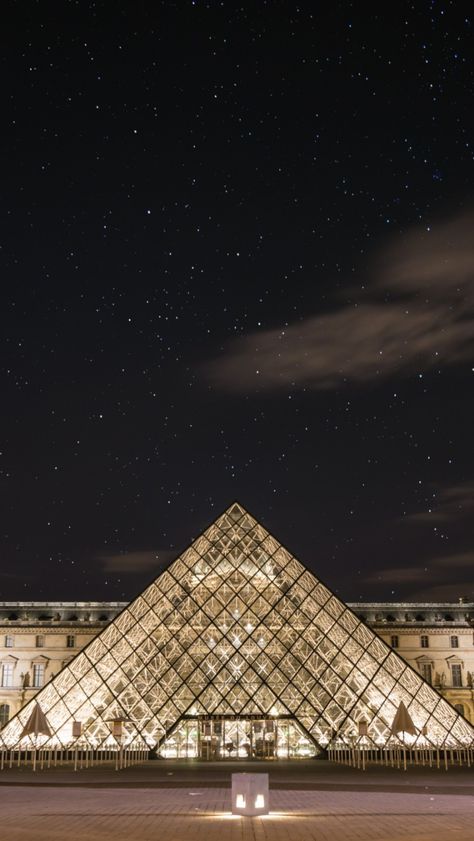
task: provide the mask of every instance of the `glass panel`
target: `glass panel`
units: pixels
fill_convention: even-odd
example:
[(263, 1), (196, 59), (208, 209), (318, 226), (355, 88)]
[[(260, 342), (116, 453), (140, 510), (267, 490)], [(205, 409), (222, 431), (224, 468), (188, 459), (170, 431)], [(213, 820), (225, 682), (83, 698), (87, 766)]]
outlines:
[[(470, 724), (330, 591), (309, 572), (238, 504), (234, 504), (215, 522), (65, 668), (44, 687), (45, 665), (35, 662), (32, 676), (38, 690), (36, 697), (59, 744), (70, 744), (73, 716), (81, 714), (89, 736), (103, 741), (110, 736), (110, 718), (128, 712), (127, 736), (141, 738), (137, 729), (159, 748), (162, 756), (268, 758), (313, 755), (318, 751), (312, 737), (324, 745), (333, 737), (352, 737), (362, 716), (369, 722), (370, 734), (386, 743), (400, 701), (404, 701), (418, 727), (427, 724), (430, 740), (448, 745), (473, 743), (474, 731)], [(29, 704), (5, 724), (0, 735), (0, 748), (17, 745), (33, 705)], [(462, 685), (462, 664), (452, 663), (450, 673), (452, 685)], [(2, 663), (2, 682), (14, 681), (13, 663)], [(427, 676), (429, 662), (419, 667)], [(211, 716), (207, 724), (201, 716)]]

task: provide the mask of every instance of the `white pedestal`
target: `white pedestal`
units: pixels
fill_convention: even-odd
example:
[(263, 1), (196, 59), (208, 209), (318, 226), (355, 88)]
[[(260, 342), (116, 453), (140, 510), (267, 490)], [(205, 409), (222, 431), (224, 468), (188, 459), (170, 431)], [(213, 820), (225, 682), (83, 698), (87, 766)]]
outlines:
[(232, 776), (232, 814), (251, 816), (269, 814), (269, 779), (268, 774), (233, 773)]

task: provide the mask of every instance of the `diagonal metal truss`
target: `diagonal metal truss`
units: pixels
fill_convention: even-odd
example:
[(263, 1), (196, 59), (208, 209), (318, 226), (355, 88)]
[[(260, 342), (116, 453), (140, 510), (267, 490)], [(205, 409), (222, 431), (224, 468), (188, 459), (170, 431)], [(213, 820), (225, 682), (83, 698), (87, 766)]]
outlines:
[(254, 519), (237, 502), (229, 508), (139, 596), (24, 707), (0, 732), (0, 747), (16, 747), (36, 701), (45, 714), (52, 734), (45, 745), (64, 746), (72, 744), (72, 721), (81, 721), (85, 740), (92, 746), (106, 745), (111, 738), (111, 720), (123, 719), (127, 741), (154, 746), (162, 742), (185, 716), (289, 716), (322, 747), (335, 738), (357, 737), (359, 721), (367, 721), (373, 741), (385, 744), (401, 700), (418, 728), (434, 745), (465, 746), (474, 742), (474, 730), (466, 720)]

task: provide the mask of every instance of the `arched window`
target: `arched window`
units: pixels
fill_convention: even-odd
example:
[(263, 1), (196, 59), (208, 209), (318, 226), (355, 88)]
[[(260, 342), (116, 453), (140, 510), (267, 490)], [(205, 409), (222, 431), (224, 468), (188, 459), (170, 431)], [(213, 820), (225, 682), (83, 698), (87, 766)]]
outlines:
[(463, 716), (465, 715), (464, 706), (463, 704), (454, 704), (454, 708), (457, 712)]
[(0, 729), (2, 729), (7, 723), (9, 719), (10, 709), (9, 704), (0, 704)]

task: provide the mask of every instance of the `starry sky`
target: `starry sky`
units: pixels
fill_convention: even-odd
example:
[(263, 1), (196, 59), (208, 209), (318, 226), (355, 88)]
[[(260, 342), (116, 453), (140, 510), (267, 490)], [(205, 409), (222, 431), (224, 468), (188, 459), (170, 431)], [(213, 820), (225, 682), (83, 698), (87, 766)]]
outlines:
[(5, 0), (2, 10), (0, 302), (0, 479), (0, 600), (130, 599), (236, 498), (342, 598), (351, 601), (474, 599), (474, 469), (472, 448), (474, 364), (474, 18), (469, 3), (431, 2), (383, 4), (378, 14), (351, 2), (114, 2)]

